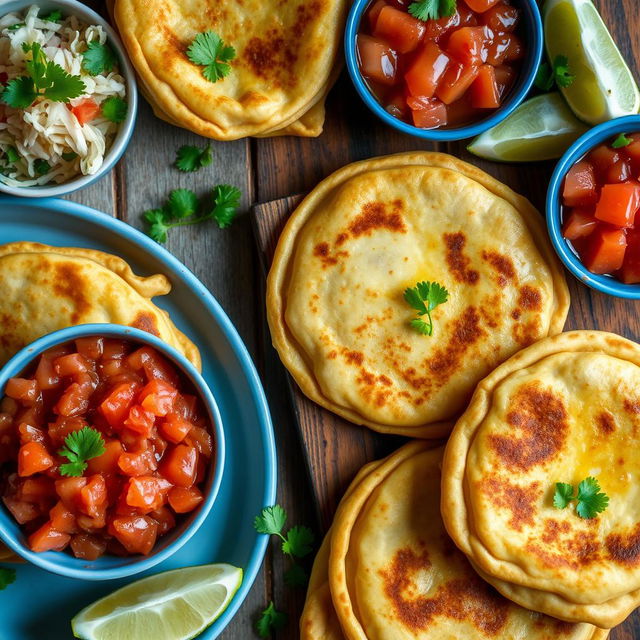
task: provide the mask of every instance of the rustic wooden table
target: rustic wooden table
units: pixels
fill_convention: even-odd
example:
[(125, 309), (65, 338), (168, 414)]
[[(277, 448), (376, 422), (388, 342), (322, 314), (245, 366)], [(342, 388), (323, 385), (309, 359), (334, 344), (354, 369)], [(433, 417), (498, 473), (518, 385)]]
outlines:
[[(305, 192), (332, 171), (352, 161), (405, 150), (438, 149), (472, 162), (527, 196), (542, 210), (552, 163), (541, 163), (522, 167), (482, 161), (467, 154), (463, 143), (433, 144), (404, 136), (382, 125), (364, 108), (344, 72), (329, 96), (327, 121), (323, 135), (316, 139), (283, 138), (242, 140), (230, 143), (213, 142), (214, 163), (196, 174), (182, 174), (172, 166), (176, 150), (183, 144), (202, 144), (204, 139), (155, 118), (146, 102), (142, 99), (135, 133), (125, 156), (107, 178), (70, 198), (115, 216), (140, 229), (142, 211), (160, 205), (171, 190), (182, 186), (203, 194), (222, 181), (242, 189), (244, 214), (228, 229), (222, 231), (213, 224), (182, 228), (171, 233), (166, 247), (201, 279), (228, 313), (259, 367), (270, 404), (277, 440), (279, 459), (278, 501), (288, 510), (291, 523), (307, 523), (320, 533), (332, 506), (314, 504), (314, 497), (289, 400), (286, 376), (271, 347), (264, 318), (263, 297), (264, 275), (252, 235), (249, 207), (253, 204)], [(247, 640), (254, 636), (252, 629), (257, 614), (270, 599), (289, 614), (289, 625), (275, 635), (278, 640), (298, 638), (297, 624), (305, 594), (283, 585), (283, 557), (274, 545), (242, 609), (220, 637), (224, 640)], [(640, 324), (637, 305), (590, 292), (569, 276), (573, 305), (567, 328), (602, 328), (639, 340)], [(636, 0), (594, 0), (636, 76), (640, 78), (640, 2)], [(636, 614), (612, 633), (612, 640), (640, 639), (640, 617)], [(338, 476), (338, 491), (349, 478), (343, 478), (330, 459), (325, 462), (325, 473)]]

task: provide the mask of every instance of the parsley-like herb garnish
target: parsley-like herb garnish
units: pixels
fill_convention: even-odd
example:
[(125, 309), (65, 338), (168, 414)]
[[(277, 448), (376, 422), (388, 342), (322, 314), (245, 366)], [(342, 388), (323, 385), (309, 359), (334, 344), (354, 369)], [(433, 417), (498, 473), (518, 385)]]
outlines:
[(195, 146), (185, 145), (178, 149), (175, 164), (176, 168), (184, 172), (193, 172), (198, 170), (211, 164), (212, 161), (211, 146), (209, 143), (203, 150)]
[(47, 173), (51, 170), (51, 166), (50, 166), (49, 162), (43, 159), (36, 159), (33, 164), (35, 172), (39, 176), (45, 175)]
[(15, 78), (7, 83), (0, 97), (3, 102), (14, 108), (28, 108), (38, 97), (44, 97), (57, 102), (66, 102), (83, 94), (87, 88), (79, 76), (68, 74), (62, 67), (47, 59), (39, 43), (22, 43), (23, 51), (32, 57), (26, 60), (25, 64), (28, 75)]
[(288, 620), (288, 616), (284, 613), (276, 610), (273, 601), (271, 601), (266, 609), (262, 611), (256, 623), (256, 631), (261, 638), (267, 638), (271, 637), (273, 631), (283, 628), (286, 624)]
[(17, 150), (13, 147), (8, 147), (5, 151), (6, 156), (8, 161), (12, 164), (15, 164), (20, 158), (20, 156)]
[(67, 458), (70, 462), (60, 465), (60, 474), (64, 476), (81, 476), (87, 467), (87, 460), (100, 456), (105, 452), (104, 441), (100, 432), (90, 427), (86, 426), (79, 430), (72, 432), (66, 437), (64, 442), (65, 446), (57, 452), (58, 454)]
[(574, 490), (573, 486), (567, 483), (556, 483), (553, 503), (555, 508), (562, 509), (567, 507), (572, 501), (576, 500), (576, 511), (579, 517), (585, 519), (592, 519), (596, 517), (598, 513), (604, 512), (608, 506), (609, 502), (609, 497), (604, 493), (600, 491), (601, 488), (596, 478), (591, 476), (579, 483), (578, 488), (577, 496), (574, 496)]
[(16, 570), (11, 568), (0, 568), (0, 590), (4, 589), (9, 585), (16, 581)]
[(625, 147), (631, 144), (633, 141), (632, 139), (626, 136), (626, 134), (622, 133), (611, 143), (612, 148), (617, 149)]
[(103, 116), (110, 121), (117, 124), (123, 122), (126, 118), (128, 107), (127, 102), (118, 96), (112, 96), (101, 102), (101, 111)]
[(114, 52), (108, 44), (102, 44), (95, 40), (88, 43), (87, 48), (82, 54), (83, 59), (81, 65), (84, 70), (92, 76), (96, 76), (102, 73), (107, 73), (113, 69), (117, 62), (116, 56)]
[(569, 87), (575, 79), (575, 75), (571, 74), (567, 56), (559, 55), (554, 59), (552, 67), (548, 62), (543, 62), (540, 66), (536, 75), (535, 82), (535, 86), (542, 91), (550, 91), (556, 83), (560, 87), (565, 88)]
[(44, 21), (54, 22), (58, 22), (62, 19), (62, 14), (60, 10), (54, 10), (50, 12), (50, 13), (39, 17)]
[(232, 68), (227, 63), (234, 59), (236, 55), (235, 49), (231, 46), (225, 44), (219, 35), (212, 31), (208, 30), (196, 36), (187, 51), (187, 56), (192, 63), (204, 67), (202, 72), (205, 78), (214, 83), (228, 75)]
[[(449, 294), (445, 287), (435, 282), (418, 282), (414, 288), (407, 288), (404, 293), (404, 299), (417, 313), (417, 317), (411, 320), (410, 325), (421, 334), (431, 336), (433, 333), (433, 323), (431, 312), (439, 305), (445, 303), (448, 299)], [(422, 320), (425, 314), (428, 320)]]
[(456, 0), (419, 0), (410, 4), (407, 11), (414, 17), (425, 22), (431, 19), (438, 19), (444, 17), (452, 16), (456, 11)]

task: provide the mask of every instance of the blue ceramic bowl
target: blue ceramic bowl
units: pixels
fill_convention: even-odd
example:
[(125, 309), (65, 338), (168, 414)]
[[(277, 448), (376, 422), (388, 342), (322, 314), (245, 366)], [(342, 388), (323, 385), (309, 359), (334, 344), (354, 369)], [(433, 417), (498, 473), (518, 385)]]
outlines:
[[(106, 151), (102, 167), (93, 175), (79, 175), (61, 184), (54, 183), (43, 186), (16, 187), (5, 184), (0, 180), (0, 191), (12, 195), (28, 197), (60, 197), (88, 187), (109, 173), (124, 153), (130, 141), (134, 129), (138, 106), (138, 97), (135, 73), (129, 61), (126, 51), (117, 34), (107, 20), (78, 0), (44, 0), (36, 3), (43, 12), (58, 9), (62, 12), (63, 16), (74, 15), (87, 24), (101, 25), (108, 37), (107, 42), (112, 46), (117, 55), (120, 72), (126, 82), (126, 98), (128, 109), (125, 121), (120, 124), (117, 133)], [(24, 11), (34, 4), (34, 0), (3, 0), (0, 4), (0, 17), (9, 13)]]
[(201, 505), (173, 530), (159, 539), (149, 556), (136, 555), (125, 557), (106, 555), (94, 561), (79, 559), (67, 552), (54, 552), (34, 553), (28, 547), (20, 527), (6, 508), (0, 502), (0, 539), (14, 551), (28, 561), (44, 569), (63, 576), (88, 580), (104, 580), (126, 577), (146, 570), (166, 559), (178, 550), (190, 539), (207, 517), (214, 503), (223, 474), (225, 454), (225, 443), (221, 417), (213, 396), (205, 381), (192, 364), (180, 353), (155, 336), (134, 328), (113, 324), (86, 324), (59, 330), (37, 340), (20, 351), (0, 371), (0, 396), (4, 395), (4, 388), (9, 378), (21, 375), (41, 353), (54, 346), (72, 341), (77, 338), (97, 335), (112, 338), (124, 339), (155, 348), (177, 367), (194, 386), (208, 412), (213, 429), (215, 448), (204, 490), (204, 499)]
[(373, 0), (355, 0), (348, 16), (345, 35), (345, 52), (348, 71), (357, 91), (371, 111), (387, 124), (402, 132), (424, 139), (439, 141), (461, 140), (478, 135), (501, 122), (521, 104), (532, 86), (543, 54), (543, 30), (540, 12), (535, 0), (515, 0), (514, 4), (522, 11), (523, 38), (527, 48), (527, 54), (522, 64), (516, 84), (511, 90), (507, 99), (497, 110), (492, 111), (488, 117), (468, 125), (457, 127), (434, 129), (423, 129), (404, 122), (387, 112), (368, 87), (359, 70), (356, 38), (362, 16)]
[(561, 195), (565, 176), (573, 165), (592, 149), (604, 142), (613, 140), (621, 133), (631, 133), (640, 132), (640, 115), (631, 115), (609, 121), (592, 128), (573, 143), (559, 161), (553, 173), (547, 194), (546, 209), (547, 224), (552, 243), (559, 257), (570, 272), (589, 287), (607, 294), (627, 299), (640, 299), (640, 284), (625, 284), (609, 276), (594, 274), (587, 270), (562, 235), (562, 226)]

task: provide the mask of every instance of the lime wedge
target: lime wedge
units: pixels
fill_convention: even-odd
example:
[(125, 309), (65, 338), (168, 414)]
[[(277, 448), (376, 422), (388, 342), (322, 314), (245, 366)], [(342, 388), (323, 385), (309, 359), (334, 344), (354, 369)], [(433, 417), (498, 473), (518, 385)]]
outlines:
[(521, 104), (512, 114), (499, 124), (475, 138), (467, 148), (472, 154), (491, 160), (517, 162), (527, 162), (553, 159), (561, 156), (571, 143), (586, 131), (587, 127), (575, 117), (560, 94), (555, 92), (537, 96)]
[(242, 582), (243, 570), (226, 564), (212, 564), (179, 569), (157, 574), (132, 583), (93, 603), (78, 613), (71, 622), (74, 636), (86, 640), (187, 640), (196, 636), (216, 620), (226, 608)]
[(580, 119), (591, 124), (596, 124), (621, 116), (638, 113), (640, 109), (640, 94), (637, 84), (598, 12), (590, 0), (547, 0), (544, 9), (544, 31), (548, 58), (553, 61), (557, 55), (567, 56), (571, 73), (575, 75), (575, 80), (570, 86), (561, 90), (570, 107)]

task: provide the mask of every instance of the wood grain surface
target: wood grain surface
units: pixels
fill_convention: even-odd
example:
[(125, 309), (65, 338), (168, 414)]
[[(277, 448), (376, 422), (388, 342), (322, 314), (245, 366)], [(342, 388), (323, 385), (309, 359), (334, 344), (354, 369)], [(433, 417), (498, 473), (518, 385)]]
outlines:
[[(211, 224), (172, 232), (166, 247), (195, 272), (228, 312), (259, 367), (270, 404), (278, 446), (279, 501), (288, 511), (290, 523), (315, 525), (318, 532), (325, 528), (342, 491), (363, 460), (374, 459), (397, 445), (397, 439), (379, 437), (364, 429), (345, 424), (324, 412), (326, 442), (316, 437), (310, 458), (318, 461), (310, 478), (303, 456), (297, 423), (306, 442), (317, 436), (315, 408), (306, 404), (293, 388), (294, 404), (289, 403), (289, 382), (271, 347), (260, 294), (265, 279), (251, 235), (251, 225), (247, 211), (251, 203), (268, 201), (308, 191), (330, 172), (354, 160), (405, 150), (436, 148), (473, 162), (527, 196), (541, 208), (552, 165), (503, 166), (471, 158), (460, 142), (434, 146), (384, 128), (364, 107), (344, 73), (330, 95), (325, 133), (317, 139), (275, 138), (212, 144), (215, 162), (197, 174), (182, 174), (171, 166), (179, 145), (204, 143), (202, 138), (156, 119), (143, 99), (133, 140), (121, 162), (108, 177), (70, 198), (114, 215), (140, 229), (142, 211), (160, 204), (172, 188), (187, 187), (203, 194), (222, 181), (243, 189), (245, 214), (230, 228), (223, 231)], [(247, 600), (220, 638), (224, 640), (246, 640), (257, 637), (252, 628), (258, 613), (271, 599), (290, 616), (288, 625), (273, 636), (278, 640), (298, 639), (297, 624), (305, 593), (285, 586), (283, 577), (287, 564), (275, 541)], [(640, 327), (636, 305), (589, 292), (571, 278), (573, 302), (568, 328), (598, 327), (639, 339)], [(636, 0), (595, 0), (637, 77), (640, 58), (640, 2)], [(264, 208), (255, 225), (262, 249), (273, 248), (278, 229), (290, 209), (291, 201)], [(612, 640), (640, 640), (640, 616), (634, 616), (612, 633)], [(105, 13), (103, 2), (88, 2)], [(313, 496), (327, 496), (315, 504)]]

